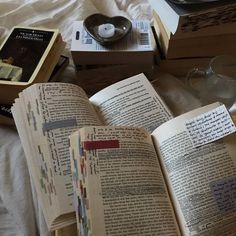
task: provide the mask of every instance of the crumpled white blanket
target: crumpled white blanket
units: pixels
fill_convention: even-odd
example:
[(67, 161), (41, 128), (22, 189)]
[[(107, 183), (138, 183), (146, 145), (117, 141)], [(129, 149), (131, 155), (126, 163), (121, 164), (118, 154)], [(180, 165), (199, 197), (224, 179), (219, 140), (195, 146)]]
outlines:
[[(99, 12), (109, 16), (122, 15), (130, 19), (151, 19), (151, 8), (146, 0), (10, 0), (6, 1), (0, 1), (0, 44), (8, 33), (11, 28), (16, 25), (55, 28), (59, 28), (63, 38), (67, 45), (64, 54), (70, 56), (70, 47), (72, 26), (73, 21), (83, 19), (91, 14)], [(16, 130), (0, 126), (0, 236), (32, 236), (36, 235), (47, 236), (51, 234), (48, 231), (38, 204), (37, 198), (31, 184), (26, 162), (22, 147)], [(63, 75), (69, 77), (73, 76), (73, 63), (70, 64)]]

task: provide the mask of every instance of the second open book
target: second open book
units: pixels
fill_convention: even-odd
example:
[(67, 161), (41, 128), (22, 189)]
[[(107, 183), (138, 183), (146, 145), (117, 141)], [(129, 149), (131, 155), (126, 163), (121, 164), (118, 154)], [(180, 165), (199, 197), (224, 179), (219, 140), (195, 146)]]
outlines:
[(85, 127), (74, 133), (70, 138), (72, 171), (77, 205), (77, 224), (80, 235), (183, 235), (187, 236), (198, 235), (235, 235), (236, 229), (235, 221), (236, 217), (236, 168), (236, 139), (235, 133), (217, 141), (195, 148), (192, 142), (185, 125), (187, 121), (201, 114), (205, 114), (212, 109), (216, 108), (220, 105), (216, 103), (185, 114), (166, 122), (154, 130), (151, 134), (144, 129), (125, 126), (101, 126)]
[[(81, 234), (106, 235), (178, 235), (180, 232), (185, 235), (193, 235), (210, 230), (220, 232), (234, 230), (233, 222), (236, 212), (233, 202), (235, 195), (227, 198), (225, 191), (220, 189), (221, 184), (228, 187), (230, 183), (235, 184), (236, 173), (235, 154), (235, 137), (232, 135), (222, 140), (196, 148), (191, 145), (183, 125), (184, 120), (218, 107), (218, 103), (199, 109), (173, 120), (170, 112), (144, 75), (140, 74), (117, 83), (99, 92), (89, 99), (81, 88), (73, 84), (56, 83), (36, 84), (24, 90), (16, 100), (12, 110), (28, 163), (29, 168), (46, 221), (50, 230), (61, 228), (75, 221), (74, 214), (72, 176), (75, 184), (78, 197), (76, 212), (78, 217), (78, 228)], [(71, 136), (71, 149), (69, 147), (69, 136), (77, 129), (93, 125), (93, 128), (85, 128)], [(72, 172), (71, 176), (70, 151), (71, 150), (72, 162)]]

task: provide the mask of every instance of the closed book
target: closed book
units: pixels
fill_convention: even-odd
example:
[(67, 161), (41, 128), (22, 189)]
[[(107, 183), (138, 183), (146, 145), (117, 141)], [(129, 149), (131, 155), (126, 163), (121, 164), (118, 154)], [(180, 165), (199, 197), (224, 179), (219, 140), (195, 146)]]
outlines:
[(174, 39), (170, 38), (170, 34), (166, 33), (165, 27), (163, 23), (158, 16), (159, 15), (154, 14), (154, 28), (158, 39), (157, 39), (160, 45), (160, 50), (164, 58), (169, 59), (185, 58), (204, 57), (211, 57), (216, 56), (222, 54), (227, 54), (236, 55), (236, 46), (235, 42), (236, 38), (236, 33), (228, 34), (211, 35), (195, 37), (191, 38), (184, 38)]
[(58, 29), (47, 29), (15, 26), (0, 47), (0, 102), (3, 104), (12, 104), (14, 100), (23, 89), (34, 83), (43, 82), (47, 82), (50, 77), (52, 72), (60, 57), (62, 51), (65, 45), (59, 32)]
[(114, 44), (109, 46), (102, 46), (96, 41), (88, 34), (83, 26), (83, 21), (75, 21), (73, 27), (72, 38), (71, 51), (73, 60), (75, 65), (93, 65), (104, 64), (102, 65), (111, 64), (120, 64), (153, 64), (154, 58), (158, 53), (156, 49), (156, 43), (153, 37), (149, 21), (132, 21), (132, 28), (131, 32), (122, 39)]
[(163, 23), (168, 34), (170, 39), (190, 38), (197, 37), (214, 35), (223, 34), (232, 34), (236, 33), (236, 23), (235, 19), (236, 9), (236, 2), (232, 0), (221, 1), (217, 1), (209, 3), (195, 4), (174, 4), (173, 2), (166, 0), (149, 0), (149, 2), (156, 13), (160, 18)]

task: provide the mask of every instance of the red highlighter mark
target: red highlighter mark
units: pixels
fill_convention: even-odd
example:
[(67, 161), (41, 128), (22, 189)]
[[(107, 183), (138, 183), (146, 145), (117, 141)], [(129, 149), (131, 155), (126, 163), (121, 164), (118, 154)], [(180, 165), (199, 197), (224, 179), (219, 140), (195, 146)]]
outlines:
[(100, 141), (86, 141), (82, 144), (84, 144), (84, 149), (87, 150), (104, 149), (115, 148), (119, 148), (119, 140), (104, 140)]

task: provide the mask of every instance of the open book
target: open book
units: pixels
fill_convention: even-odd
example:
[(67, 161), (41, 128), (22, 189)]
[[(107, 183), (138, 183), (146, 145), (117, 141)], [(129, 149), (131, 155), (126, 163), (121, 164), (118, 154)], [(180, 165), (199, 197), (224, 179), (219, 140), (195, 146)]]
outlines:
[[(71, 162), (74, 186), (76, 195), (77, 223), (78, 231), (80, 236), (89, 235), (99, 236), (112, 235), (154, 235), (169, 236), (179, 235), (190, 236), (197, 235), (212, 236), (235, 235), (236, 231), (236, 133), (207, 144), (196, 147), (192, 143), (187, 124), (197, 131), (198, 126), (192, 120), (199, 116), (206, 117), (202, 120), (198, 117), (195, 121), (203, 122), (205, 134), (210, 133), (206, 123), (211, 125), (214, 119), (221, 122), (221, 118), (225, 117), (221, 111), (215, 112), (221, 107), (218, 102), (189, 112), (168, 121), (156, 128), (151, 134), (144, 129), (127, 126), (93, 126), (81, 128), (70, 136)], [(216, 135), (221, 132), (217, 129)]]
[(75, 222), (75, 212), (73, 204), (73, 191), (69, 147), (69, 136), (73, 132), (82, 127), (92, 125), (126, 125), (144, 127), (151, 132), (158, 126), (172, 118), (171, 113), (145, 76), (142, 73), (119, 82), (104, 89), (97, 93), (89, 99), (83, 90), (76, 85), (64, 83), (49, 83), (35, 84), (24, 90), (15, 101), (12, 108), (12, 112), (21, 141), (23, 146), (31, 176), (49, 229), (52, 230), (64, 227)]

